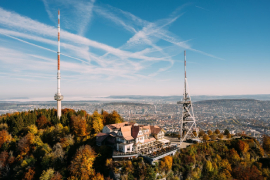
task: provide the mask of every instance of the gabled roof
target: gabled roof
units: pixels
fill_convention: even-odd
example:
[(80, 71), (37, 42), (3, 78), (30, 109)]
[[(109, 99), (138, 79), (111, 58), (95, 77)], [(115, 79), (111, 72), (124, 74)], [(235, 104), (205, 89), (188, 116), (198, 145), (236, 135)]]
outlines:
[(157, 126), (150, 126), (151, 132), (151, 134), (158, 134), (161, 130), (161, 128)]
[(129, 140), (130, 140), (134, 139), (131, 134), (131, 127), (133, 126), (123, 126), (125, 127), (121, 127), (121, 129), (120, 129), (124, 138), (124, 139)]

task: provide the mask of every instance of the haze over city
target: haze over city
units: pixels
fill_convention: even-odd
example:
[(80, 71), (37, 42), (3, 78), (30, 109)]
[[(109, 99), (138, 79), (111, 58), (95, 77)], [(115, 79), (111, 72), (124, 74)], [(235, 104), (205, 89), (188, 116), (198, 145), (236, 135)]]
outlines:
[(231, 95), (254, 94), (269, 94), (270, 90), (269, 78), (270, 56), (270, 44), (269, 1), (169, 1), (107, 1), (80, 1), (62, 0), (24, 1), (16, 0), (10, 1), (2, 0), (0, 4), (0, 58), (1, 100), (28, 98), (34, 100), (53, 100), (53, 96), (56, 91), (57, 10), (61, 10), (61, 91), (66, 100), (80, 100), (98, 96), (121, 95), (182, 95), (184, 74), (183, 61), (183, 51), (187, 50), (187, 75), (191, 95)]

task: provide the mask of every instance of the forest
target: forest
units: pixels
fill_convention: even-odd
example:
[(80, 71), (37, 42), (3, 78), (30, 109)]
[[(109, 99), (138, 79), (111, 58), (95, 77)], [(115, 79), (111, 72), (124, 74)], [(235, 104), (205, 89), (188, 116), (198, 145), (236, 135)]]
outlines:
[(219, 179), (261, 180), (270, 179), (270, 137), (264, 136), (262, 146), (255, 139), (247, 137), (243, 135), (240, 139), (221, 140), (223, 136), (232, 137), (226, 130), (223, 134), (218, 131), (213, 132), (207, 131), (208, 135), (201, 131), (199, 135), (206, 142), (189, 146), (188, 148), (182, 149), (173, 156), (166, 156), (154, 165), (147, 164), (141, 157), (130, 160), (120, 161), (114, 161), (111, 159), (112, 149), (106, 146), (96, 146), (95, 138), (97, 133), (101, 131), (105, 125), (123, 122), (121, 117), (115, 110), (110, 113), (102, 110), (100, 113), (96, 111), (91, 115), (83, 110), (75, 111), (71, 109), (63, 109), (61, 119), (57, 118), (56, 109), (38, 109), (25, 112), (18, 112), (11, 114), (5, 114), (0, 116), (0, 179), (20, 179), (29, 180), (33, 179), (48, 180), (58, 180), (62, 179), (75, 180), (84, 180), (88, 179), (99, 180), (108, 179), (112, 173), (124, 180), (152, 180), (165, 178), (170, 180), (190, 179), (194, 180), (199, 179)]
[(75, 179), (90, 179), (101, 180), (108, 176), (108, 172), (104, 168), (107, 157), (111, 155), (111, 149), (105, 146), (95, 147), (95, 136), (102, 130), (104, 125), (123, 122), (123, 120), (116, 111), (109, 113), (103, 110), (101, 114), (96, 111), (91, 115), (87, 114), (84, 110), (75, 111), (71, 109), (63, 109), (61, 119), (57, 119), (56, 109), (39, 109), (26, 112), (18, 112), (11, 114), (8, 113), (0, 116), (0, 179), (23, 179), (27, 180), (36, 179), (46, 180)]

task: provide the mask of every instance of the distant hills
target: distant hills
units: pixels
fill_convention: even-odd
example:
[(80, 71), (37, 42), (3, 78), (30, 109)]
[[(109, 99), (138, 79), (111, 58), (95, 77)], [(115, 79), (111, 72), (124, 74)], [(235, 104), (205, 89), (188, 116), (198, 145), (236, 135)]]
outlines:
[[(192, 101), (199, 101), (208, 100), (233, 99), (246, 99), (265, 100), (270, 100), (270, 94), (263, 94), (261, 95), (236, 95), (218, 96), (208, 96), (204, 95), (196, 96), (191, 96)], [(128, 95), (126, 96), (110, 96), (107, 98), (114, 99), (128, 99), (138, 101), (142, 100), (149, 101), (174, 101), (172, 102), (178, 101), (182, 99), (182, 96), (151, 96), (133, 95)]]
[[(114, 96), (100, 97), (81, 97), (77, 98), (73, 97), (66, 97), (63, 103), (66, 102), (132, 102), (149, 103), (154, 102), (163, 103), (165, 102), (170, 103), (174, 103), (181, 100), (182, 96), (156, 96), (134, 95), (112, 95)], [(265, 101), (270, 100), (270, 94), (261, 94), (259, 95), (237, 95), (215, 96), (202, 95), (196, 96), (191, 96), (192, 102), (208, 100), (237, 99), (251, 99)], [(50, 99), (53, 99), (51, 98), (35, 98), (33, 99), (24, 97), (22, 98), (10, 98), (0, 99), (0, 102), (13, 102), (11, 103), (18, 102), (34, 102), (38, 104), (41, 102), (47, 103), (48, 102), (56, 102)]]

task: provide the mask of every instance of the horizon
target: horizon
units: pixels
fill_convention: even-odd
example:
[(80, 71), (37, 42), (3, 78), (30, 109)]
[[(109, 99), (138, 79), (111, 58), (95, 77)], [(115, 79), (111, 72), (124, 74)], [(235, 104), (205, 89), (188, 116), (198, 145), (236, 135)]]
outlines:
[(0, 96), (0, 100), (21, 97), (26, 97), (30, 99), (52, 99), (56, 92), (57, 46), (57, 9), (61, 11), (61, 92), (64, 96), (64, 101), (69, 99), (86, 97), (123, 96), (165, 96), (182, 96), (184, 81), (184, 50), (187, 50), (187, 77), (189, 84), (189, 91), (191, 96), (217, 96), (268, 95), (270, 91), (269, 77), (270, 57), (269, 46), (270, 38), (268, 34), (270, 27), (268, 20), (270, 13), (267, 8), (270, 4), (269, 1), (252, 2), (240, 1), (211, 1), (204, 2), (196, 0), (192, 1), (173, 1), (167, 2), (159, 0), (154, 3), (140, 0), (135, 2), (117, 1), (87, 1), (57, 0), (25, 1), (0, 1), (0, 51), (2, 55), (0, 59), (0, 74), (2, 87)]
[[(155, 99), (151, 99), (151, 98), (158, 97), (162, 98), (171, 97), (183, 97), (180, 95), (165, 95), (167, 96), (159, 95), (161, 96), (153, 95), (110, 95), (108, 96), (102, 96), (82, 97), (74, 97), (70, 96), (65, 98), (66, 100), (61, 101), (64, 102), (73, 102), (88, 101), (107, 102), (120, 101), (124, 102), (133, 101), (150, 101)], [(270, 94), (252, 94), (246, 95), (242, 94), (244, 95), (194, 95), (190, 98), (194, 101), (212, 100), (231, 99), (248, 99), (259, 100), (263, 100), (267, 101), (270, 100)], [(12, 98), (0, 99), (0, 102), (55, 102), (53, 98), (51, 97), (36, 97), (32, 98), (26, 97), (16, 97)], [(140, 97), (140, 99), (132, 99), (132, 97)], [(144, 100), (144, 98), (149, 98), (149, 99)], [(174, 101), (172, 100), (165, 100), (168, 101)], [(204, 99), (201, 98), (206, 98)]]

